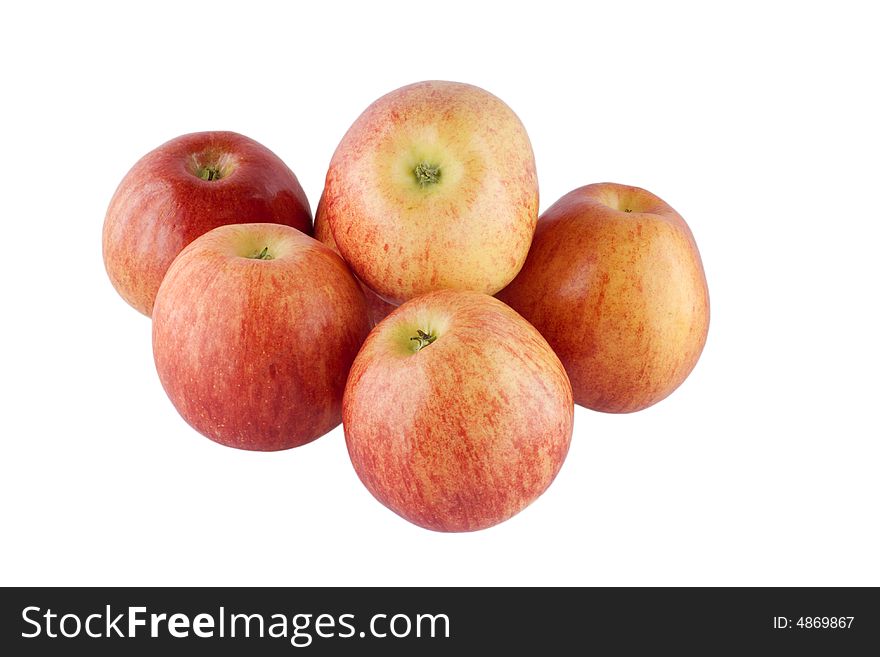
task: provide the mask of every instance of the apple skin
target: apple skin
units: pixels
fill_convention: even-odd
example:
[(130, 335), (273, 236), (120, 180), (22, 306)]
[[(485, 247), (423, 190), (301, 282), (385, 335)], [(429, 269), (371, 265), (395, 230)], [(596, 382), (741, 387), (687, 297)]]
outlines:
[[(103, 227), (103, 254), (106, 270), (114, 287), (127, 302), (143, 314), (150, 316), (158, 288), (171, 262), (195, 238), (220, 225), (251, 222), (283, 223), (311, 235), (311, 210), (307, 199), (295, 175), (274, 153), (253, 140), (233, 132), (201, 132), (176, 137), (142, 157), (123, 178), (110, 203)], [(206, 181), (198, 176), (201, 167), (214, 167), (220, 178)]]
[(395, 304), (437, 289), (471, 290), (493, 295), (515, 277), (526, 257), (538, 216), (538, 186), (533, 151), (524, 127), (512, 110), (495, 96), (475, 86), (452, 82), (427, 81), (400, 88), (375, 101), (353, 124), (336, 149), (327, 174), (322, 209), (341, 254), (362, 281), (383, 298)]
[[(541, 335), (510, 308), (494, 298), (477, 292), (444, 291), (434, 292), (404, 303), (373, 329), (352, 365), (343, 401), (343, 427), (351, 461), (362, 482), (381, 503), (410, 522), (432, 530), (450, 532), (473, 531), (490, 527), (515, 515), (542, 494), (555, 478), (569, 450), (573, 423), (573, 404), (571, 387), (562, 364)], [(417, 341), (410, 340), (421, 329), (437, 338), (416, 351)]]
[[(361, 281), (359, 283), (364, 294), (371, 327), (376, 325), (398, 306), (397, 305), (384, 300)], [(322, 211), (323, 205), (323, 195), (318, 204), (315, 216), (314, 231), (314, 237), (339, 254), (338, 248)]]
[[(358, 283), (340, 257), (318, 241), (293, 228), (277, 224), (238, 224), (218, 227), (193, 241), (174, 261), (160, 287), (153, 312), (153, 348), (156, 367), (164, 389), (183, 418), (200, 433), (223, 445), (251, 450), (271, 451), (306, 445), (341, 422), (341, 400), (350, 365), (369, 330), (364, 299)], [(265, 247), (273, 259), (263, 260), (255, 258)]]
[(575, 402), (588, 408), (611, 413), (633, 412), (649, 407), (671, 394), (693, 370), (705, 344), (709, 322), (709, 296), (701, 258), (691, 231), (682, 217), (664, 201), (644, 189), (609, 182), (584, 186), (565, 195), (541, 216), (527, 261), (518, 276), (498, 297), (513, 307), (543, 334), (563, 362), (573, 385)]

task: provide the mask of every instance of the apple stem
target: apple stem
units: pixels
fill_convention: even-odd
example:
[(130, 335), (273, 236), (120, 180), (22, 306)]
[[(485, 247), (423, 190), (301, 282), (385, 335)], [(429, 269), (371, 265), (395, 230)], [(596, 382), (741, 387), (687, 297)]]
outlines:
[(419, 335), (410, 338), (411, 341), (418, 341), (414, 351), (418, 351), (434, 342), (438, 338), (435, 334), (417, 329), (417, 334)]
[(272, 255), (268, 253), (268, 246), (265, 246), (260, 252), (256, 253), (253, 257), (254, 259), (263, 260), (269, 260), (274, 259)]
[(215, 181), (221, 177), (221, 172), (219, 168), (212, 166), (208, 165), (200, 168), (198, 172), (198, 177), (203, 180), (210, 181)]
[(425, 162), (421, 162), (414, 168), (413, 173), (420, 187), (425, 187), (429, 185), (435, 184), (439, 181), (441, 173), (439, 166), (429, 164)]

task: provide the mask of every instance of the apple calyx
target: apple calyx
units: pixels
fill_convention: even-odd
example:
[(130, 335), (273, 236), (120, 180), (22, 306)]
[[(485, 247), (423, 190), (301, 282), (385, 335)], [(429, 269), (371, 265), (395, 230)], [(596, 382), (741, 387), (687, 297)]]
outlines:
[(229, 153), (216, 150), (217, 149), (209, 149), (200, 153), (193, 153), (190, 157), (188, 168), (189, 172), (195, 177), (207, 182), (215, 182), (230, 176), (234, 171), (237, 165), (236, 158)]
[(426, 162), (421, 162), (414, 167), (413, 172), (415, 179), (419, 186), (423, 188), (439, 182), (441, 175), (440, 167)]
[(218, 166), (206, 165), (199, 168), (196, 174), (200, 179), (207, 181), (214, 181), (220, 179), (223, 175), (221, 170)]
[(269, 260), (274, 259), (272, 255), (268, 253), (268, 246), (266, 246), (260, 251), (255, 253), (251, 258), (261, 260)]
[(410, 341), (416, 341), (415, 351), (418, 352), (423, 348), (433, 343), (438, 338), (435, 334), (417, 329), (417, 336), (410, 337)]

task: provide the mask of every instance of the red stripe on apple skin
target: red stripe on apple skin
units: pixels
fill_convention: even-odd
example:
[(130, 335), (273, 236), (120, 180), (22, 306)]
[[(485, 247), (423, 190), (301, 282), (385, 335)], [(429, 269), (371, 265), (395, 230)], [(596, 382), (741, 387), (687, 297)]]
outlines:
[(698, 360), (706, 340), (709, 321), (709, 296), (701, 258), (692, 234), (684, 219), (660, 198), (640, 188), (604, 182), (579, 188), (562, 197), (541, 216), (527, 261), (514, 281), (497, 295), (539, 329), (561, 359), (571, 379), (576, 403), (595, 410), (618, 413), (639, 411), (666, 398), (686, 379)]
[[(153, 341), (156, 366), (163, 386), (179, 412), (195, 429), (223, 445), (254, 450), (279, 450), (302, 445), (326, 433), (340, 422), (342, 395), (349, 367), (369, 329), (363, 295), (342, 259), (320, 243), (291, 228), (272, 224), (222, 226), (194, 241), (176, 258), (160, 288), (153, 316)], [(265, 262), (236, 254), (241, 235), (254, 235), (253, 244), (267, 243), (277, 257)]]
[[(123, 178), (108, 208), (103, 231), (103, 252), (106, 269), (115, 288), (129, 304), (149, 316), (161, 281), (174, 258), (195, 238), (220, 225), (247, 222), (265, 222), (285, 224), (311, 235), (311, 211), (305, 194), (291, 170), (270, 150), (247, 137), (231, 132), (203, 132), (185, 135), (169, 141), (141, 158)], [(193, 155), (207, 152), (227, 153), (232, 161), (232, 169), (228, 176), (214, 181), (200, 180), (191, 169)]]
[[(561, 363), (538, 332), (508, 307), (492, 298), (478, 293), (443, 291), (420, 297), (400, 307), (372, 331), (352, 367), (343, 403), (343, 422), (351, 461), (364, 484), (379, 501), (414, 524), (438, 531), (474, 531), (502, 522), (526, 507), (549, 486), (564, 461), (570, 443), (573, 418), (573, 404), (570, 384)], [(412, 354), (401, 354), (396, 337), (401, 327), (414, 326), (428, 317), (448, 318), (448, 326), (433, 343)]]
[[(396, 308), (397, 304), (390, 303), (382, 298), (361, 281), (357, 279), (364, 294), (367, 305), (367, 309), (371, 327), (377, 324)], [(324, 204), (324, 197), (322, 193), (316, 210), (314, 228), (314, 237), (330, 248), (341, 257), (337, 246), (326, 220), (326, 216), (323, 210)], [(389, 245), (385, 244), (384, 251), (388, 250)]]

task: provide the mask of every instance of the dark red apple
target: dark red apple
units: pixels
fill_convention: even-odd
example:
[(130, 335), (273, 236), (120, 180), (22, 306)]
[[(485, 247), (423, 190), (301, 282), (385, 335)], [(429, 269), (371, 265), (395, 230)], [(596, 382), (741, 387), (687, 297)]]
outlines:
[(555, 478), (567, 454), (572, 433), (573, 409), (571, 386), (561, 363), (539, 332), (502, 302), (481, 293), (444, 290), (418, 297), (400, 306), (372, 330), (352, 366), (343, 401), (343, 424), (349, 453), (356, 472), (371, 493), (388, 508), (417, 525), (437, 531), (472, 531), (492, 526), (515, 515), (542, 494)]
[(231, 132), (202, 132), (185, 135), (169, 141), (141, 158), (121, 181), (108, 208), (103, 229), (103, 253), (106, 270), (115, 288), (128, 303), (145, 315), (151, 314), (156, 293), (168, 267), (181, 250), (197, 237), (218, 226), (232, 223), (267, 222), (287, 225), (311, 234), (311, 213), (308, 201), (295, 175), (274, 153), (250, 138)]
[(279, 450), (306, 444), (340, 424), (342, 395), (350, 366), (369, 329), (365, 304), (360, 287), (342, 259), (326, 246), (297, 230), (278, 224), (237, 224), (218, 227), (193, 241), (173, 262), (158, 291), (153, 316), (153, 348), (156, 366), (164, 389), (181, 415), (198, 431), (221, 444), (251, 450)]

